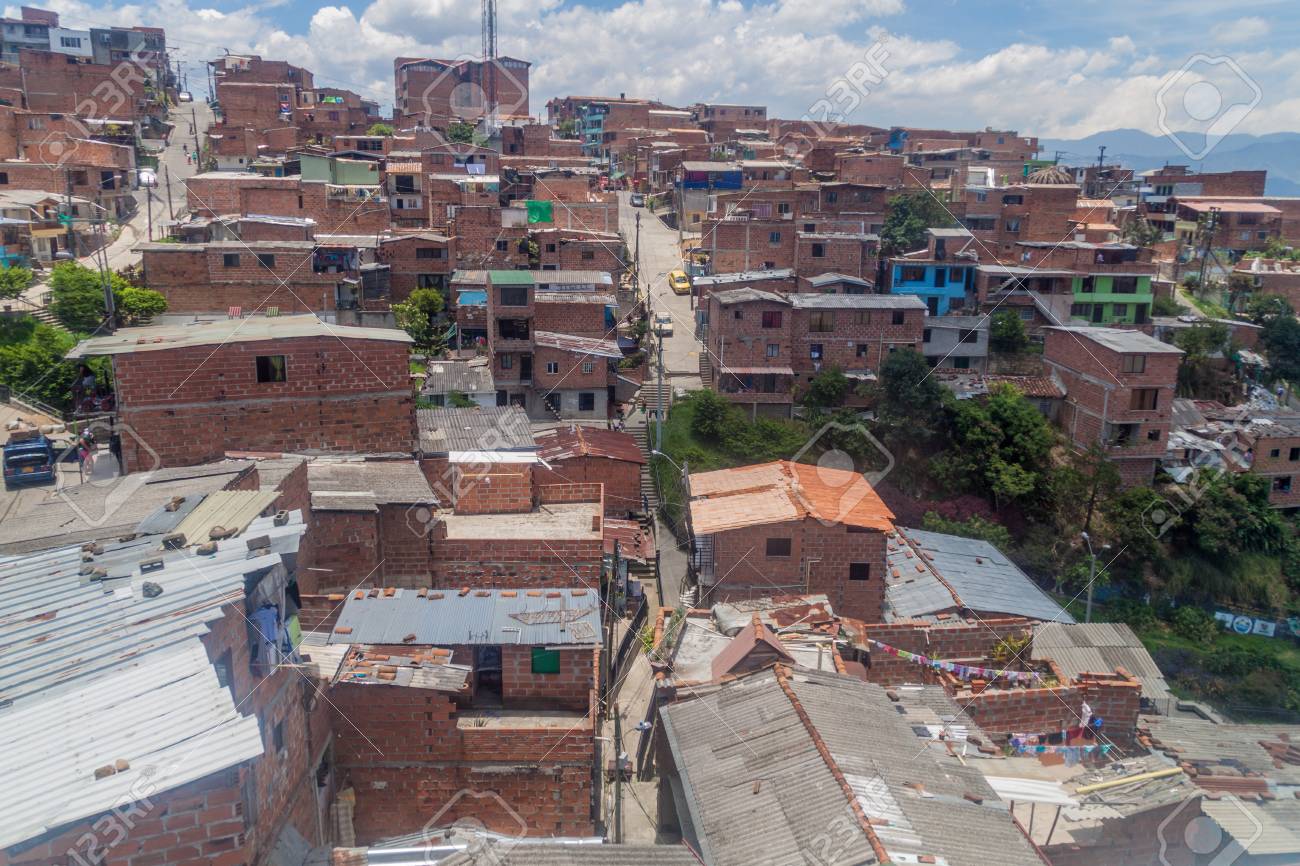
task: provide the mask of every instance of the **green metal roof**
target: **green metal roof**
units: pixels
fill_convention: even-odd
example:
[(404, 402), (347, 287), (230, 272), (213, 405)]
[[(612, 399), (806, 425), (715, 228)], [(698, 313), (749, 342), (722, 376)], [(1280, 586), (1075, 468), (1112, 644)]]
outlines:
[(493, 270), (488, 273), (490, 283), (494, 285), (532, 285), (535, 280), (534, 272), (518, 270)]

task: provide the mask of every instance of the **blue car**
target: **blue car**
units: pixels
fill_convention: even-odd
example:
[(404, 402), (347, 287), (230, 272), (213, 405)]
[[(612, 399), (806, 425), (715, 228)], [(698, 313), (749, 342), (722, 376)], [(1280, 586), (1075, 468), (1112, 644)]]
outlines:
[(51, 483), (55, 480), (55, 452), (52, 444), (43, 434), (15, 441), (13, 437), (3, 448), (3, 477), (6, 488), (22, 485)]

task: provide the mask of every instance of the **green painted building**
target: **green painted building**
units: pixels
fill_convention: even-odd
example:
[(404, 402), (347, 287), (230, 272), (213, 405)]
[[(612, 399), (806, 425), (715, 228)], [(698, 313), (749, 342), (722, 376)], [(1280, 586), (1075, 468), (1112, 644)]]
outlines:
[(1154, 297), (1151, 283), (1152, 275), (1132, 273), (1110, 273), (1074, 277), (1072, 281), (1072, 294), (1071, 317), (1099, 325), (1128, 324), (1140, 324), (1149, 320)]
[(380, 183), (379, 160), (353, 159), (309, 153), (301, 153), (299, 157), (301, 169), (301, 176), (304, 181), (321, 181), (337, 185), (356, 186), (374, 186)]

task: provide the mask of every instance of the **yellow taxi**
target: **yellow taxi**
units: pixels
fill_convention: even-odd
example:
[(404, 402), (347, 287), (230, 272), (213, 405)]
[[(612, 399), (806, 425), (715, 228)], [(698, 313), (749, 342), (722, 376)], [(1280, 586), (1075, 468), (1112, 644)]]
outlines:
[(668, 279), (670, 287), (674, 293), (680, 295), (689, 294), (691, 290), (691, 281), (687, 274), (682, 270), (674, 270), (669, 275)]

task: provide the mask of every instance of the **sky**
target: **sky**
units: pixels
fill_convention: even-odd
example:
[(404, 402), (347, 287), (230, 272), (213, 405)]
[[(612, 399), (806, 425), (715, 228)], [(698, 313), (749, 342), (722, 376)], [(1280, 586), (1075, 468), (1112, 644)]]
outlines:
[[(700, 101), (766, 104), (770, 116), (959, 129), (992, 127), (1045, 137), (1078, 137), (1115, 128), (1234, 131), (1258, 134), (1300, 129), (1300, 24), (1291, 0), (1176, 0), (1091, 0), (1087, 2), (948, 0), (498, 0), (499, 53), (531, 61), (531, 112), (544, 120), (546, 99), (571, 94), (641, 96), (681, 106)], [(391, 107), (393, 56), (461, 58), (480, 53), (479, 0), (358, 0), (325, 6), (305, 0), (163, 0), (149, 5), (96, 0), (32, 0), (61, 14), (65, 28), (138, 24), (166, 27), (169, 44), (189, 66), (189, 87), (197, 96), (207, 91), (201, 63), (225, 52), (252, 53), (309, 67), (320, 85), (346, 87)]]

